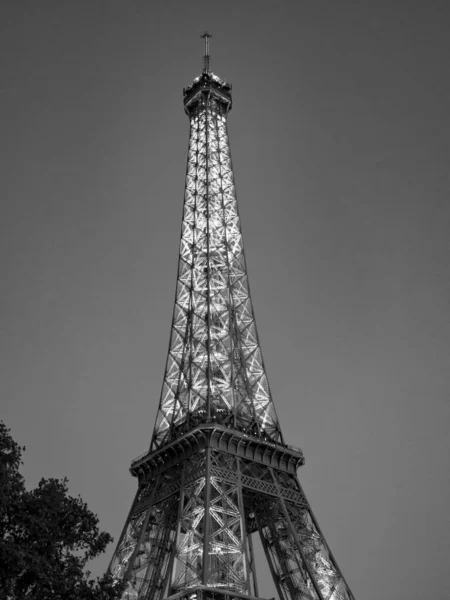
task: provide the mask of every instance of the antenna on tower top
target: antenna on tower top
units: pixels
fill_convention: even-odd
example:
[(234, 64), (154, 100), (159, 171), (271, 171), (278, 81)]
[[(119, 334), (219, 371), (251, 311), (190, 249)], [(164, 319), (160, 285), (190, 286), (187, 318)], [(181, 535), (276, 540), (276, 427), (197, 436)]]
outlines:
[(208, 74), (210, 70), (210, 66), (209, 45), (209, 39), (213, 36), (206, 31), (201, 35), (201, 38), (203, 38), (205, 42), (205, 53), (203, 59), (203, 73), (204, 73)]

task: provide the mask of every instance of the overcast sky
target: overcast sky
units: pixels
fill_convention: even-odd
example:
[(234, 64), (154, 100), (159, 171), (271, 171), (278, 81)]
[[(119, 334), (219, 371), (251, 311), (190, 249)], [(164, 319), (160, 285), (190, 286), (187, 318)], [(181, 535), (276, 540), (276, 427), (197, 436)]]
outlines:
[[(212, 71), (233, 84), (233, 109), (229, 118), (229, 133), (254, 307), (270, 383), (286, 441), (303, 448), (307, 462), (298, 474), (326, 537), (357, 600), (448, 598), (449, 518), (450, 332), (449, 85), (450, 27), (448, 1), (235, 1), (227, 2), (3, 0), (0, 10), (1, 209), (0, 232), (1, 414), (18, 442), (27, 446), (24, 471), (30, 486), (44, 477), (69, 477), (71, 492), (82, 497), (100, 518), (101, 526), (118, 538), (137, 486), (127, 470), (132, 459), (149, 447), (167, 353), (174, 296), (188, 138), (188, 121), (182, 107), (182, 88), (201, 72), (202, 30), (211, 30)], [(258, 563), (261, 595), (273, 595), (262, 557)], [(111, 559), (113, 546), (92, 567), (100, 575)]]

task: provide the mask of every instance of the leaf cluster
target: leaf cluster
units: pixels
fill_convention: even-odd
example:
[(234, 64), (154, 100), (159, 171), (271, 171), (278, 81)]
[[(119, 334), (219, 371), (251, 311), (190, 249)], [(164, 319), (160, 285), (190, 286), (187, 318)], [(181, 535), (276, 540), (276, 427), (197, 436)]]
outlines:
[(0, 598), (8, 600), (115, 600), (121, 597), (121, 588), (108, 576), (95, 580), (89, 578), (90, 574), (85, 569), (88, 562), (103, 552), (112, 539), (108, 533), (100, 531), (98, 518), (79, 497), (75, 498), (69, 495), (67, 479), (42, 479), (34, 490), (26, 490), (24, 479), (19, 470), (22, 463), (22, 448), (14, 441), (4, 423), (0, 421)]

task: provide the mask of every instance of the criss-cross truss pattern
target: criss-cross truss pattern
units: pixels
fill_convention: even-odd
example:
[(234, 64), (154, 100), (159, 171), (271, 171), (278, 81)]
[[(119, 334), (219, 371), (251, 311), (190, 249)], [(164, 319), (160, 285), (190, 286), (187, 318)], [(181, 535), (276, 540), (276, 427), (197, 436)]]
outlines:
[(176, 296), (167, 364), (150, 451), (131, 462), (131, 473), (138, 478), (139, 488), (109, 567), (112, 577), (127, 584), (122, 600), (259, 600), (252, 536), (258, 532), (280, 600), (355, 600), (319, 528), (295, 472), (305, 462), (302, 451), (284, 443), (269, 388), (256, 329), (248, 283), (227, 132), (227, 118), (231, 103), (230, 86), (208, 71), (209, 56), (202, 75), (184, 90), (184, 106), (190, 120), (190, 137)]
[(212, 74), (203, 74), (185, 93), (186, 107), (190, 120), (190, 134), (177, 287), (169, 351), (152, 445), (156, 449), (178, 437), (194, 425), (212, 418), (241, 430), (247, 430), (281, 442), (281, 434), (264, 366), (254, 318), (248, 282), (227, 131), (227, 115), (232, 100), (228, 95), (229, 86)]
[[(194, 587), (202, 584), (207, 568), (206, 582), (213, 587), (232, 589), (245, 594), (249, 594), (247, 574), (245, 546), (246, 540), (244, 528), (242, 495), (237, 481), (230, 481), (213, 474), (213, 469), (221, 464), (225, 470), (236, 468), (236, 458), (213, 452), (200, 455), (200, 459), (186, 464), (187, 478), (195, 469), (196, 473), (194, 481), (182, 487), (182, 508), (180, 516), (180, 533), (175, 551), (175, 575), (172, 585), (172, 592)], [(205, 548), (208, 554), (208, 565), (203, 559)], [(209, 519), (205, 519), (205, 511), (208, 511)]]

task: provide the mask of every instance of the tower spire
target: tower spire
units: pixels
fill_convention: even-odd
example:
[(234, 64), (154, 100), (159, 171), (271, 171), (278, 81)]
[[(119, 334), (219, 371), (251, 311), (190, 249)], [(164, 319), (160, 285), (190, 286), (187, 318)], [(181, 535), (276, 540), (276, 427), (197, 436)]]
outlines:
[(203, 60), (203, 73), (208, 74), (210, 71), (210, 65), (209, 44), (209, 40), (212, 36), (211, 34), (206, 31), (200, 37), (204, 39), (205, 46), (205, 50)]

